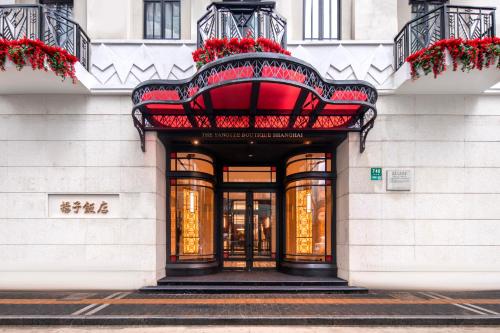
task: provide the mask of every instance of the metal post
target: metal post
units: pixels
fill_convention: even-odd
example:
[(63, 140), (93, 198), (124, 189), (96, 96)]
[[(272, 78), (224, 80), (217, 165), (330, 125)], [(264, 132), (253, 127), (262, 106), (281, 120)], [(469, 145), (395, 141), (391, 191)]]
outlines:
[[(76, 30), (75, 33), (75, 55), (80, 61), (81, 63), (81, 34), (80, 27), (76, 25), (75, 25), (74, 29)], [(88, 69), (85, 63), (84, 66)]]
[(491, 23), (490, 36), (488, 37), (492, 37), (496, 36), (496, 25), (495, 10), (494, 10), (490, 12), (491, 19)]
[(409, 55), (410, 41), (410, 26), (408, 23), (405, 28), (404, 45), (404, 55), (403, 64), (406, 60), (406, 59), (410, 54)]
[(44, 7), (41, 5), (39, 5), (38, 10), (38, 18), (39, 22), (38, 27), (39, 30), (37, 36), (39, 40), (45, 42), (44, 37), (44, 18), (45, 20), (44, 13)]
[(441, 15), (440, 19), (441, 25), (441, 39), (448, 39), (449, 37), (449, 25), (448, 27), (449, 20), (447, 20), (448, 7), (449, 6), (445, 5), (441, 7), (440, 15)]

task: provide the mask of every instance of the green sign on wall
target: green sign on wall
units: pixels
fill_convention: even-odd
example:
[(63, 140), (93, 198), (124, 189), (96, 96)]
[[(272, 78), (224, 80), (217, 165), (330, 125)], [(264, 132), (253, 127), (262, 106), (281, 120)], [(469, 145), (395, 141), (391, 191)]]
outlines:
[(371, 180), (382, 180), (382, 168), (371, 168)]

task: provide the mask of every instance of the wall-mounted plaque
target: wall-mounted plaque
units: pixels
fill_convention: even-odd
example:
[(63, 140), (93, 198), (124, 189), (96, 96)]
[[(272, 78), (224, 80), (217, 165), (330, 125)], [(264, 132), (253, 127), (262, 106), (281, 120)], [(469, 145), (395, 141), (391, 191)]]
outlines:
[(387, 180), (386, 187), (387, 191), (411, 191), (411, 169), (394, 169), (392, 170), (387, 170), (386, 178)]
[(377, 181), (382, 180), (382, 168), (371, 168), (370, 173), (370, 178), (373, 182), (373, 180)]
[(56, 218), (115, 218), (120, 216), (119, 209), (119, 194), (49, 194), (48, 199), (48, 207), (49, 217)]

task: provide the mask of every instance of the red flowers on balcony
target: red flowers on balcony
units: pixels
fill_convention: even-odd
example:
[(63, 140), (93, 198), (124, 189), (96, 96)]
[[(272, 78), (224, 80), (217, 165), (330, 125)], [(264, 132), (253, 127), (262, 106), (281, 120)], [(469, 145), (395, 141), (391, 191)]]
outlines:
[(197, 68), (198, 68), (217, 59), (236, 54), (256, 52), (267, 52), (278, 53), (287, 55), (291, 55), (291, 53), (283, 48), (277, 43), (272, 40), (264, 38), (259, 38), (255, 40), (252, 38), (243, 38), (241, 39), (233, 38), (229, 40), (227, 38), (219, 39), (214, 38), (208, 40), (204, 43), (203, 47), (199, 48), (192, 53), (193, 59), (196, 63)]
[(411, 75), (413, 79), (417, 79), (420, 75), (421, 70), (426, 75), (432, 72), (435, 77), (446, 70), (446, 62), (445, 64), (446, 50), (452, 58), (453, 70), (456, 71), (460, 65), (462, 71), (469, 71), (473, 69), (481, 70), (496, 64), (496, 68), (500, 70), (500, 38), (494, 37), (488, 38), (470, 40), (454, 39), (441, 40), (428, 47), (416, 52), (408, 57), (406, 61), (410, 63), (411, 69)]
[(56, 74), (64, 79), (68, 77), (74, 80), (76, 80), (74, 64), (79, 60), (62, 48), (53, 46), (49, 46), (38, 40), (32, 40), (24, 38), (24, 39), (8, 41), (10, 40), (0, 39), (0, 70), (5, 70), (6, 61), (9, 60), (16, 65), (17, 70), (23, 69), (27, 64), (31, 65), (33, 70), (37, 69), (47, 71), (48, 67)]

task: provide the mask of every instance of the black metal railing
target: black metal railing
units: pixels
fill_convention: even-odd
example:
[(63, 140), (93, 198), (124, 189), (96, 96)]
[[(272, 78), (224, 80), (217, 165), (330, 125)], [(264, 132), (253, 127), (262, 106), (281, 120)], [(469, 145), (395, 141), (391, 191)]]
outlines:
[(0, 8), (0, 38), (11, 40), (15, 40), (23, 38), (38, 39), (48, 45), (61, 47), (78, 58), (81, 64), (88, 70), (90, 63), (90, 39), (79, 24), (55, 11), (51, 10), (45, 6), (41, 5), (2, 5)]
[(489, 7), (457, 6), (448, 5), (444, 5), (429, 12), (408, 22), (395, 38), (394, 43), (395, 69), (398, 70), (404, 63), (408, 56), (434, 43), (439, 40), (453, 38), (471, 39), (495, 36), (495, 7)]
[(239, 38), (250, 37), (255, 39), (261, 37), (268, 38), (278, 43), (284, 48), (286, 47), (286, 20), (274, 11), (274, 2), (251, 2), (230, 1), (214, 3), (207, 7), (207, 13), (197, 21), (197, 29), (198, 33), (197, 42), (198, 47), (201, 47), (207, 39), (216, 38)]

